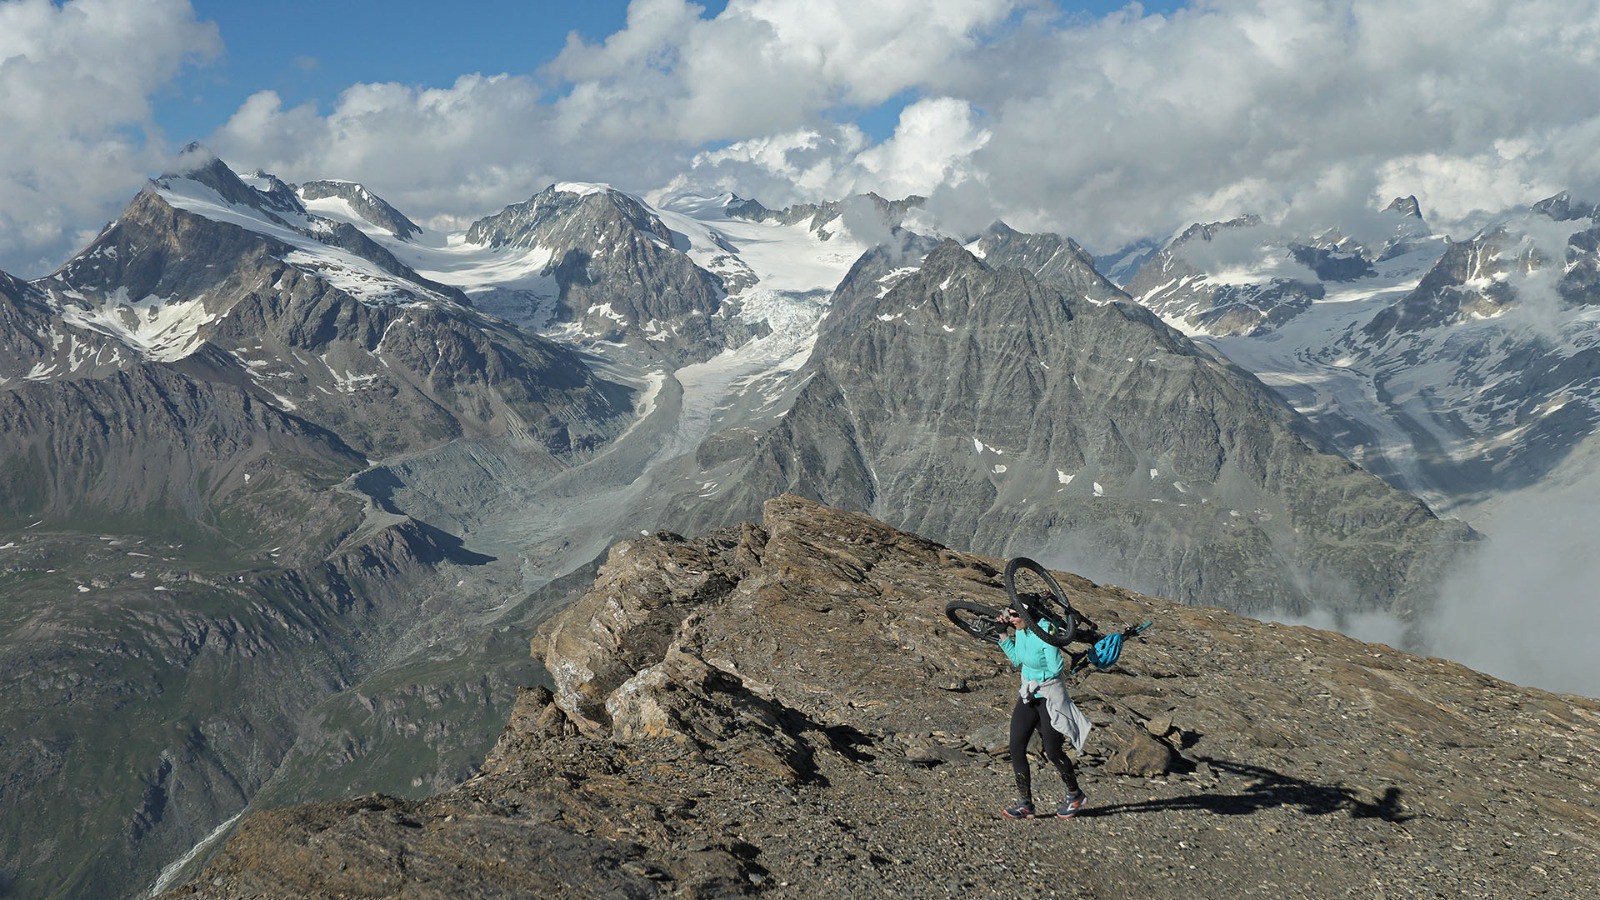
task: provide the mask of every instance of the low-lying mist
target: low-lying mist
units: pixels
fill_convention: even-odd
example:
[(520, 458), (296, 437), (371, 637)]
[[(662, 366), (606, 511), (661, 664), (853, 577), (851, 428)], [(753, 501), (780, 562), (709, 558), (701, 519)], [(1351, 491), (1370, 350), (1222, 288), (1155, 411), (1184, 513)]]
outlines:
[(1307, 615), (1269, 614), (1263, 619), (1339, 632), (1358, 639), (1450, 659), (1509, 682), (1556, 692), (1600, 697), (1600, 476), (1589, 479), (1558, 479), (1555, 484), (1517, 493), (1499, 502), (1485, 517), (1472, 523), (1487, 535), (1443, 582), (1433, 610), (1413, 628), (1392, 613), (1379, 611), (1340, 617), (1318, 609)]
[(1600, 697), (1600, 527), (1600, 481), (1587, 479), (1524, 491), (1505, 499), (1479, 527), (1487, 536), (1470, 559), (1444, 581), (1434, 612), (1422, 626), (1430, 651), (1509, 681), (1556, 691)]

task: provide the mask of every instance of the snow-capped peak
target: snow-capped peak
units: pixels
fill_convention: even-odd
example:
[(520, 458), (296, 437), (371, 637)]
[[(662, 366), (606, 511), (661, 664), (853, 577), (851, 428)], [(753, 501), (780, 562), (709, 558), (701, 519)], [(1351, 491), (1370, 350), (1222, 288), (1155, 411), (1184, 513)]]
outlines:
[(383, 304), (454, 301), (431, 287), (419, 283), (378, 246), (344, 223), (308, 212), (294, 192), (275, 177), (258, 173), (257, 179), (272, 186), (264, 192), (249, 185), (213, 155), (210, 162), (184, 175), (166, 175), (152, 183), (151, 190), (169, 206), (215, 221), (244, 228), (292, 249), (282, 257), (290, 264), (321, 277), (366, 303)]
[(214, 153), (198, 142), (191, 142), (180, 151), (158, 180), (174, 177), (188, 177), (208, 169), (221, 161)]
[(583, 182), (558, 182), (553, 184), (548, 188), (549, 192), (572, 194), (580, 196), (608, 193), (614, 190), (609, 185)]

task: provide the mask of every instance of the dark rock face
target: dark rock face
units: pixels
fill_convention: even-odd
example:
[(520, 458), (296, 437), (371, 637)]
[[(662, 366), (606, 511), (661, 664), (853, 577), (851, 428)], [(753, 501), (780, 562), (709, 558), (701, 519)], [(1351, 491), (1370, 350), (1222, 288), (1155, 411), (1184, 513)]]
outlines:
[(1532, 205), (1533, 211), (1547, 216), (1556, 221), (1569, 221), (1593, 218), (1598, 210), (1593, 204), (1574, 199), (1569, 192), (1564, 191)]
[[(237, 226), (216, 222), (173, 208), (152, 191), (141, 191), (126, 211), (87, 248), (41, 284), (45, 287), (76, 291), (93, 298), (125, 290), (128, 298), (160, 297), (209, 298), (208, 309), (216, 310), (232, 294), (243, 291), (245, 285), (233, 280), (241, 270), (248, 272), (271, 258), (289, 253), (290, 248)], [(227, 263), (220, 271), (215, 264)]]
[(1574, 234), (1569, 240), (1565, 263), (1565, 270), (1556, 287), (1564, 300), (1574, 306), (1600, 306), (1600, 226)]
[(1358, 252), (1341, 251), (1333, 248), (1295, 244), (1291, 244), (1289, 250), (1294, 259), (1312, 270), (1321, 281), (1353, 281), (1376, 274), (1371, 262)]
[[(164, 367), (141, 365), (103, 379), (33, 383), (0, 394), (0, 528), (19, 528), (42, 519), (61, 523), (157, 513), (195, 522), (222, 508), (234, 508), (241, 521), (260, 526), (254, 544), (300, 530), (297, 513), (317, 505), (311, 498), (362, 465), (363, 459), (330, 433), (289, 416), (234, 386), (194, 380)], [(244, 509), (266, 499), (249, 500), (265, 490), (267, 482), (283, 509), (245, 514)], [(252, 489), (246, 472), (261, 479)]]
[(631, 197), (609, 189), (582, 194), (552, 186), (529, 200), (473, 224), (465, 236), (470, 243), (545, 249), (551, 254), (546, 270), (560, 285), (559, 319), (578, 324), (586, 334), (605, 340), (627, 341), (686, 362), (705, 358), (753, 334), (721, 313), (726, 290), (717, 276), (699, 267), (674, 243), (677, 239), (661, 220)]
[(1519, 257), (1515, 242), (1503, 229), (1496, 229), (1465, 242), (1449, 244), (1444, 254), (1413, 291), (1397, 303), (1379, 313), (1362, 330), (1369, 339), (1381, 341), (1396, 333), (1404, 334), (1459, 323), (1473, 317), (1484, 318), (1497, 314), (1515, 298), (1505, 276), (1518, 266), (1526, 268), (1532, 260)]
[(1030, 555), (1066, 562), (1096, 577), (1182, 599), (1249, 611), (1320, 608), (1342, 614), (1380, 608), (1404, 617), (1431, 595), (1430, 577), (1474, 536), (1463, 524), (1437, 520), (1423, 504), (1323, 450), (1307, 424), (1252, 377), (1216, 360), (1138, 306), (1091, 304), (1067, 298), (1026, 271), (990, 268), (951, 242), (930, 253), (920, 270), (882, 291), (865, 262), (840, 288), (807, 369), (810, 378), (789, 415), (764, 437), (754, 459), (722, 479), (738, 487), (698, 509), (696, 523), (759, 507), (761, 497), (787, 490), (847, 508), (863, 510), (944, 541), (964, 542), (990, 553), (1027, 546)]
[(1095, 267), (1094, 257), (1073, 240), (1052, 234), (1024, 234), (997, 222), (978, 242), (976, 253), (986, 264), (994, 268), (1026, 269), (1034, 274), (1041, 282), (1057, 289), (1067, 296), (1103, 303), (1128, 300), (1128, 296), (1104, 278)]
[(264, 192), (258, 191), (247, 184), (224, 162), (197, 144), (191, 143), (180, 160), (179, 171), (165, 173), (154, 181), (159, 184), (182, 178), (191, 179), (215, 191), (220, 198), (229, 204), (246, 207), (267, 213), (268, 217), (287, 224), (285, 220), (273, 213), (304, 214), (304, 208), (288, 189), (279, 182)]
[[(312, 896), (364, 892), (421, 897), (529, 893), (641, 896), (799, 895), (1010, 896), (1070, 891), (1081, 896), (1326, 896), (1331, 871), (1350, 889), (1376, 893), (1415, 883), (1440, 893), (1553, 891), (1582, 897), (1600, 888), (1594, 800), (1600, 767), (1586, 749), (1600, 739), (1600, 703), (1509, 686), (1461, 667), (1324, 632), (1254, 622), (1219, 610), (1180, 606), (1060, 575), (1075, 604), (1106, 630), (1149, 619), (1156, 623), (1113, 669), (1074, 681), (1072, 696), (1096, 726), (1078, 760), (1089, 803), (1074, 823), (1011, 823), (997, 814), (1013, 790), (1001, 736), (1019, 679), (997, 650), (956, 630), (942, 615), (948, 600), (1004, 605), (998, 561), (951, 550), (862, 516), (783, 496), (766, 504), (763, 521), (689, 540), (667, 533), (617, 544), (588, 594), (545, 626), (533, 642), (556, 686), (525, 691), (480, 775), (422, 803), (379, 797), (277, 810), (248, 818), (204, 871), (174, 897)], [(1053, 809), (1061, 791), (1053, 773), (1035, 759), (1034, 784), (1040, 806)], [(1025, 838), (1035, 865), (996, 865), (995, 850)]]
[(117, 369), (122, 358), (114, 343), (88, 331), (58, 321), (45, 293), (32, 285), (0, 271), (0, 387), (30, 379), (95, 377)]

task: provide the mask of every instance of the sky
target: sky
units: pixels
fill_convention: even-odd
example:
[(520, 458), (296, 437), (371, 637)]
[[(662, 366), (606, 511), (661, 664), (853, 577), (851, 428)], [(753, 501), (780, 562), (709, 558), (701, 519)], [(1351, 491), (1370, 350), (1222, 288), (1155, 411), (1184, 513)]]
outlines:
[(776, 207), (872, 190), (889, 197), (921, 193), (944, 230), (977, 231), (999, 217), (1019, 229), (1063, 232), (1102, 254), (1139, 238), (1163, 239), (1191, 223), (1254, 213), (1282, 225), (1324, 225), (1368, 215), (1397, 195), (1417, 194), (1432, 224), (1457, 230), (1564, 189), (1600, 197), (1600, 0), (1206, 0), (1139, 4), (1022, 0), (650, 0), (592, 2), (293, 0), (255, 4), (206, 0), (0, 0), (0, 269), (31, 278), (50, 272), (98, 231), (189, 140), (199, 140), (241, 172), (261, 168), (292, 182), (331, 177), (361, 181), (426, 226), (456, 228), (561, 180), (599, 181), (652, 198), (674, 191), (734, 192)]

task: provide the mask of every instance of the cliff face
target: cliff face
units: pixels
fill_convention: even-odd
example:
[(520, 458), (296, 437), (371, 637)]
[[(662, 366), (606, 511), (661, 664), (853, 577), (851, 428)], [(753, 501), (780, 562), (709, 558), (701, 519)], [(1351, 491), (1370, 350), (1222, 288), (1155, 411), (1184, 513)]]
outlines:
[[(951, 598), (1003, 605), (998, 561), (951, 550), (870, 519), (786, 495), (765, 504), (763, 521), (692, 540), (665, 533), (617, 544), (589, 592), (544, 626), (532, 644), (553, 677), (553, 687), (526, 690), (482, 772), (453, 790), (420, 803), (377, 796), (266, 812), (247, 820), (183, 896), (490, 895), (541, 893), (592, 896), (845, 895), (1089, 896), (1588, 895), (1600, 887), (1599, 702), (1515, 687), (1442, 660), (1421, 658), (1327, 632), (1255, 622), (1220, 610), (1180, 606), (1064, 576), (1075, 603), (1107, 629), (1149, 619), (1156, 623), (1113, 670), (1085, 675), (1072, 692), (1097, 727), (1080, 759), (1090, 806), (1074, 821), (1006, 822), (996, 812), (1013, 792), (1002, 732), (1017, 680), (997, 651), (954, 630), (942, 613)], [(1058, 785), (1034, 763), (1040, 802), (1057, 803)]]

